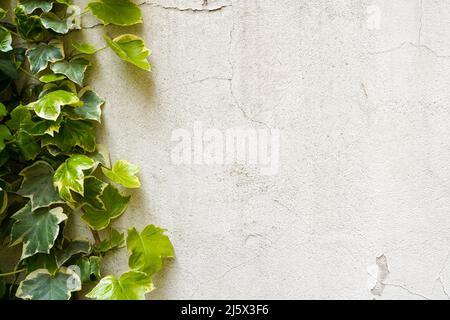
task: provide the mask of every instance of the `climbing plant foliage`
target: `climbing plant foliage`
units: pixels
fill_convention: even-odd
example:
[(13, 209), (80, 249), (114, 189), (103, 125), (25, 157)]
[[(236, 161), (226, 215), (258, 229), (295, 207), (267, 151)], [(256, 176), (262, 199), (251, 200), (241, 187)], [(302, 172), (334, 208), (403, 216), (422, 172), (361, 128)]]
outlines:
[[(109, 34), (108, 24), (125, 27), (142, 23), (141, 9), (132, 0), (92, 0), (84, 8), (68, 0), (21, 0), (1, 3), (0, 14), (0, 257), (1, 265), (12, 265), (11, 270), (0, 270), (0, 299), (62, 299), (81, 298), (80, 290), (89, 299), (144, 299), (146, 294), (153, 289), (152, 276), (162, 269), (164, 259), (173, 257), (174, 249), (164, 230), (153, 225), (121, 232), (112, 226), (114, 220), (123, 215), (130, 201), (127, 189), (139, 188), (138, 167), (123, 159), (111, 164), (105, 147), (96, 143), (95, 129), (101, 122), (102, 107), (105, 101), (93, 89), (95, 82), (86, 87), (85, 75), (95, 63), (95, 56), (101, 50), (110, 48), (117, 58), (150, 72), (149, 51), (140, 37), (133, 34)], [(104, 47), (76, 41), (72, 34), (83, 32), (80, 22), (85, 15), (93, 15), (103, 27)], [(108, 253), (126, 246), (129, 257), (128, 271), (120, 275), (101, 275), (103, 257)], [(71, 239), (66, 231), (77, 214), (91, 231), (84, 239)], [(10, 246), (20, 248), (21, 255), (11, 264)]]

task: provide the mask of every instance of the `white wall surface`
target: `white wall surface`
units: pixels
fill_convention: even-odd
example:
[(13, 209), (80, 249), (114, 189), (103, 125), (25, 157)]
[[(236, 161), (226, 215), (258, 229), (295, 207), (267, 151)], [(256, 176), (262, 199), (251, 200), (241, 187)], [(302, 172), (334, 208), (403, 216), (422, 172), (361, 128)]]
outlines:
[[(107, 98), (101, 140), (108, 145), (113, 159), (127, 159), (141, 166), (142, 189), (134, 193), (130, 210), (115, 224), (123, 228), (134, 225), (140, 228), (151, 222), (168, 229), (176, 250), (176, 257), (155, 280), (158, 288), (148, 296), (152, 299), (267, 299), (434, 299), (447, 298), (450, 293), (450, 68), (450, 2), (445, 0), (211, 0), (203, 7), (202, 0), (148, 0), (142, 4), (144, 25), (128, 29), (143, 36), (152, 50), (153, 72), (149, 75), (123, 63), (109, 51), (100, 52), (89, 79), (100, 95)], [(276, 128), (280, 130), (280, 164), (278, 175), (266, 176), (250, 165), (176, 165), (171, 162), (171, 131), (180, 128), (192, 129), (196, 120), (210, 128)], [(122, 251), (108, 261), (108, 271), (118, 273), (126, 268), (126, 255)], [(101, 28), (95, 26), (85, 31), (87, 40), (101, 41)], [(121, 30), (107, 28), (108, 34), (117, 35)], [(92, 26), (95, 22), (85, 18), (85, 26)]]

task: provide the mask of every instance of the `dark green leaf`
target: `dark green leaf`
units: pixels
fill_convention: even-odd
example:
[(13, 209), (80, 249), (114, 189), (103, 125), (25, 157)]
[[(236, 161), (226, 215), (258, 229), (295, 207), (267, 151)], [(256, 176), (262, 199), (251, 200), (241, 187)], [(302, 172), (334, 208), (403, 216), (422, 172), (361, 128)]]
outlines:
[(30, 203), (13, 215), (12, 218), (16, 221), (13, 226), (11, 232), (11, 245), (16, 245), (23, 242), (22, 259), (29, 257), (37, 253), (50, 253), (50, 250), (53, 246), (59, 231), (59, 224), (68, 218), (63, 212), (63, 209), (59, 207), (51, 209), (47, 208), (44, 208), (33, 211)]
[(33, 210), (44, 207), (47, 207), (53, 204), (60, 203), (62, 202), (58, 194), (53, 185), (53, 180), (54, 170), (49, 164), (43, 161), (37, 161), (30, 166), (24, 169), (19, 174), (24, 177), (20, 188), (17, 193), (25, 197), (30, 198), (32, 209)]

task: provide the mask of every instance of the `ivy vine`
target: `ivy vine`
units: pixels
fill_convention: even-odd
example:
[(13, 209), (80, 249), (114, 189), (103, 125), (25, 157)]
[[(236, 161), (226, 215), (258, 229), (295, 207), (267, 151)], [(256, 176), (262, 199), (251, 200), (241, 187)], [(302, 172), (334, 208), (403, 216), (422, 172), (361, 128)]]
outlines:
[[(84, 14), (92, 14), (105, 27), (110, 24), (124, 27), (142, 23), (141, 9), (132, 0), (93, 0), (83, 10), (68, 0), (20, 0), (0, 9), (0, 250), (0, 261), (6, 261), (5, 247), (21, 246), (22, 252), (13, 269), (0, 271), (0, 298), (40, 299), (57, 300), (75, 298), (75, 292), (85, 289), (86, 297), (94, 299), (145, 299), (145, 294), (153, 289), (152, 276), (162, 269), (163, 260), (174, 256), (172, 244), (162, 229), (150, 224), (140, 232), (135, 228), (128, 229), (127, 236), (111, 226), (111, 222), (126, 211), (130, 198), (125, 193), (127, 189), (139, 188), (138, 167), (124, 160), (120, 160), (111, 165), (107, 150), (96, 142), (95, 127), (100, 124), (104, 100), (84, 84), (85, 73), (93, 63), (92, 57), (100, 50), (110, 48), (121, 59), (147, 71), (151, 69), (148, 59), (150, 53), (141, 38), (133, 34), (123, 34), (116, 37), (108, 36), (104, 27), (105, 48), (98, 48), (92, 44), (75, 42), (69, 34), (83, 30), (77, 23)], [(104, 254), (125, 246), (129, 255), (129, 271), (117, 277), (113, 275), (100, 276)], [(79, 215), (92, 232), (92, 241), (69, 238), (64, 232), (72, 220), (70, 215)]]

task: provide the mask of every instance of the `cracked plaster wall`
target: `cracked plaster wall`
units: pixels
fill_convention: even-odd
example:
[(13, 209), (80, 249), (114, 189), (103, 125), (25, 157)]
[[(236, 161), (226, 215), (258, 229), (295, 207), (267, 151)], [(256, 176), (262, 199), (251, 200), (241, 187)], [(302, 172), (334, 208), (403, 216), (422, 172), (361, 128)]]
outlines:
[[(155, 281), (159, 288), (148, 296), (153, 299), (302, 298), (338, 299), (449, 298), (450, 280), (450, 2), (443, 0), (279, 0), (208, 0), (150, 0), (141, 4), (145, 23), (129, 29), (142, 35), (152, 50), (153, 73), (149, 75), (121, 62), (109, 51), (100, 52), (91, 76), (100, 95), (107, 97), (101, 138), (110, 148), (113, 160), (124, 158), (140, 165), (143, 189), (135, 192), (129, 212), (116, 225), (122, 227), (154, 223), (168, 229), (175, 245), (177, 257)], [(192, 128), (195, 120), (213, 128), (277, 128), (281, 130), (280, 166), (279, 175), (265, 176), (245, 165), (215, 166), (176, 166), (170, 163), (172, 129)], [(369, 268), (384, 253), (390, 273), (382, 279), (381, 296), (368, 289)], [(86, 40), (100, 41), (102, 36), (93, 20), (84, 18)], [(108, 271), (120, 273), (126, 265), (125, 254), (118, 253), (108, 263)], [(379, 28), (368, 28), (369, 5), (379, 9)], [(113, 36), (121, 31), (112, 27), (107, 31)]]

